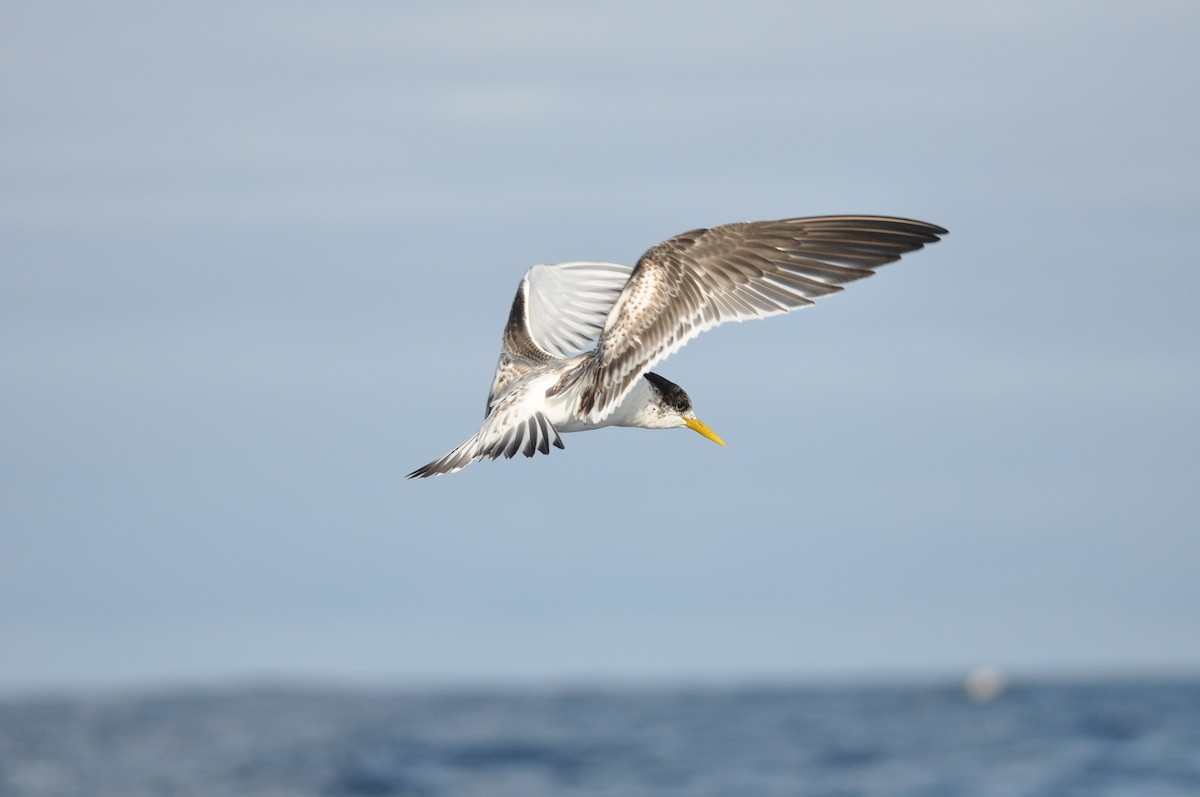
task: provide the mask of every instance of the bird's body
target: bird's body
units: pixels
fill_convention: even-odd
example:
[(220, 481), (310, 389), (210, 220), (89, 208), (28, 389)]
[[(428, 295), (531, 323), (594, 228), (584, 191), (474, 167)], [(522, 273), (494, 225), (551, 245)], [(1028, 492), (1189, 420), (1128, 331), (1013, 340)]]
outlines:
[(616, 425), (646, 428), (691, 428), (717, 443), (725, 443), (692, 413), (690, 399), (681, 387), (648, 370), (701, 332), (726, 322), (776, 315), (803, 307), (913, 250), (938, 240), (947, 230), (925, 222), (875, 216), (828, 216), (733, 224), (683, 233), (649, 249), (633, 268), (616, 264), (583, 262), (535, 266), (525, 274), (512, 305), (482, 427), (457, 449), (408, 475), (417, 478), (455, 472), (480, 459), (549, 453), (550, 446), (563, 447), (559, 434)]

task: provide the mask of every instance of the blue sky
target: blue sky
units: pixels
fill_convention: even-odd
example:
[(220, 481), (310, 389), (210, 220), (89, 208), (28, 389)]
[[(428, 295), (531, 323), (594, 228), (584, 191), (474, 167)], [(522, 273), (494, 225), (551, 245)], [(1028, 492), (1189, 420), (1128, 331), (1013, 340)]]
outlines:
[[(1200, 60), (1193, 49), (1200, 13), (1194, 3), (1018, 2), (558, 4), (11, 2), (0, 10), (0, 690), (285, 677), (401, 682), (944, 675), (987, 663), (1020, 673), (1200, 670), (1200, 512), (1197, 508), (1200, 377), (1196, 219), (1200, 214)], [(412, 484), (402, 475), (457, 445), (478, 425), (510, 300), (528, 265), (584, 258), (631, 263), (652, 243), (695, 226), (828, 212), (913, 216), (949, 227), (950, 237), (801, 314), (709, 332), (656, 370), (684, 386), (727, 450), (685, 431), (613, 430), (565, 437), (566, 450)]]

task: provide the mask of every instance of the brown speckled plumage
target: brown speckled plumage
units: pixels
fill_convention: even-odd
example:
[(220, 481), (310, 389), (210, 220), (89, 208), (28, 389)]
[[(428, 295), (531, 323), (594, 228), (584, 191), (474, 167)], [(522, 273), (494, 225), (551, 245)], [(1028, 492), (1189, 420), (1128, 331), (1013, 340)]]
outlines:
[[(685, 391), (649, 370), (703, 331), (726, 322), (768, 317), (804, 307), (914, 250), (939, 240), (948, 231), (933, 224), (901, 218), (869, 216), (827, 216), (732, 224), (682, 233), (647, 250), (633, 270), (615, 264), (579, 263), (534, 267), (525, 275), (512, 305), (482, 428), (458, 449), (410, 474), (410, 478), (453, 472), (478, 459), (548, 451), (550, 444), (562, 448), (559, 431), (580, 431), (612, 424), (667, 429), (687, 424), (716, 442), (720, 440), (693, 416)], [(581, 346), (595, 338), (595, 349), (581, 353)]]

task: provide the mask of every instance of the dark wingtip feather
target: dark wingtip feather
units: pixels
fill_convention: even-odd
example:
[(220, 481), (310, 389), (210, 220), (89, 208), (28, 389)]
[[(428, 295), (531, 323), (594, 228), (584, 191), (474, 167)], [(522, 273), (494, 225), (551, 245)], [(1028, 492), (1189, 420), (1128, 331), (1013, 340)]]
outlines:
[(431, 475), (437, 475), (432, 472), (432, 467), (434, 463), (430, 463), (411, 472), (405, 476), (405, 479), (410, 479), (425, 478)]
[(561, 450), (565, 447), (556, 428), (539, 412), (514, 428), (506, 435), (495, 440), (489, 445), (477, 446), (478, 434), (450, 453), (407, 474), (405, 479), (420, 479), (456, 472), (485, 457), (494, 460), (502, 456), (511, 460), (517, 453), (522, 453), (527, 457), (532, 457), (539, 452), (548, 455), (551, 445)]

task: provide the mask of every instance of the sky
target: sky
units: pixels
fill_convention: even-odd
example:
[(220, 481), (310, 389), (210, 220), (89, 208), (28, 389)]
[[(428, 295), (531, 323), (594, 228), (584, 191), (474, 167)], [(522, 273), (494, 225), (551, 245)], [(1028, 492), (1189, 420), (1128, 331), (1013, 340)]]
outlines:
[[(0, 693), (248, 680), (437, 683), (952, 677), (986, 664), (1020, 676), (1200, 673), (1200, 420), (1200, 276), (1194, 242), (1200, 210), (1200, 6), (1190, 2), (910, 2), (568, 3), (15, 2), (0, 5)], [(686, 430), (613, 429), (569, 436), (550, 457), (481, 463), (447, 477), (411, 483), (403, 475), (454, 447), (477, 429), (513, 292), (529, 265), (574, 260), (632, 262), (654, 242), (703, 225), (829, 213), (897, 214), (947, 226), (950, 236), (799, 314), (712, 330), (655, 369), (688, 390), (698, 414), (729, 443), (725, 450)]]

